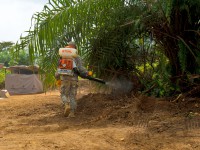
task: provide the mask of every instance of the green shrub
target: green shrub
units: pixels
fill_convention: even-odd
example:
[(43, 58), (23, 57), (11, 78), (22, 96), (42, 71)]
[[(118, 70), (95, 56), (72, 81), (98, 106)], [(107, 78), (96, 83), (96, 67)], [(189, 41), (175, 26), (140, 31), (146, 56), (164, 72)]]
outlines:
[(5, 72), (2, 68), (0, 71), (0, 89), (3, 89), (5, 86)]

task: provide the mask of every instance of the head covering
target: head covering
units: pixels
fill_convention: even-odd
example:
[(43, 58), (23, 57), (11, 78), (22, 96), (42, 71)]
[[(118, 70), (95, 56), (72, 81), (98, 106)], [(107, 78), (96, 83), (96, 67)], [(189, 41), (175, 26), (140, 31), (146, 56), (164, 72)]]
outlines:
[(76, 46), (75, 42), (71, 41), (67, 44), (70, 45)]

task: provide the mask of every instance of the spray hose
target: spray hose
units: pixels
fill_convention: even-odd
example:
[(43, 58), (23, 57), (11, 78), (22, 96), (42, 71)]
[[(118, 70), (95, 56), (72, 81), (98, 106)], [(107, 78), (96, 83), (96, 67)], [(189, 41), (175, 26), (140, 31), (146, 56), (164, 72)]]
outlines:
[(83, 77), (81, 78), (88, 79), (94, 81), (95, 81), (102, 84), (106, 84), (106, 82), (104, 80), (96, 78), (90, 76), (85, 74), (86, 73), (83, 74), (79, 72), (77, 68), (74, 68), (74, 72), (78, 74), (78, 76)]
[(106, 84), (106, 82), (104, 80), (96, 78), (89, 76), (85, 77), (85, 78), (90, 80), (95, 81), (102, 84)]

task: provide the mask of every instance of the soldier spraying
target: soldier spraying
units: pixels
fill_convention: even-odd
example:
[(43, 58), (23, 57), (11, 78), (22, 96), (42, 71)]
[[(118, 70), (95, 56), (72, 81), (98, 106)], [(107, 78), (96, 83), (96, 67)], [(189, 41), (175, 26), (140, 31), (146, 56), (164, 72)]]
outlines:
[(77, 51), (76, 46), (74, 42), (69, 42), (67, 46), (65, 48), (61, 48), (59, 49), (59, 53), (60, 57), (58, 67), (56, 73), (56, 78), (58, 83), (60, 79), (61, 81), (61, 85), (60, 94), (61, 100), (63, 103), (65, 107), (64, 110), (64, 116), (69, 117), (75, 117), (75, 111), (77, 107), (76, 98), (77, 91), (78, 85), (78, 76), (85, 78), (89, 77), (91, 74), (91, 72), (86, 69), (83, 65), (82, 59), (81, 58), (77, 53)]

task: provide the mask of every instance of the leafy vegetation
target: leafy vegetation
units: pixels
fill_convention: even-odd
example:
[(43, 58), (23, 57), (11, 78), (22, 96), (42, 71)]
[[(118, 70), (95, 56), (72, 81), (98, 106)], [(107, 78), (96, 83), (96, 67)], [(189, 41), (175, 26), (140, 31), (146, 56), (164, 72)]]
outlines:
[(124, 76), (129, 80), (134, 81), (133, 79), (139, 79), (141, 85), (139, 90), (158, 96), (164, 96), (186, 91), (192, 89), (194, 86), (199, 85), (199, 79), (191, 80), (194, 74), (200, 74), (200, 60), (200, 0), (160, 0), (158, 1), (152, 0), (81, 0), (77, 1), (69, 0), (49, 0), (48, 4), (44, 6), (44, 10), (33, 15), (33, 25), (27, 37), (22, 37), (17, 46), (17, 51), (28, 47), (31, 63), (36, 57), (39, 57), (39, 62), (44, 74), (48, 75), (45, 81), (47, 86), (51, 84), (56, 68), (58, 56), (58, 49), (66, 45), (66, 43), (72, 40), (76, 41), (80, 55), (84, 57), (89, 68), (93, 70), (97, 76), (108, 80)]
[(5, 67), (8, 67), (12, 65), (30, 65), (29, 56), (26, 50), (22, 50), (17, 53), (17, 55), (14, 55), (18, 57), (14, 57), (13, 53), (15, 48), (15, 47), (14, 43), (10, 42), (0, 42), (0, 63), (3, 63)]
[[(17, 53), (17, 57), (14, 57), (13, 52), (15, 47), (14, 43), (10, 42), (0, 42), (0, 63), (4, 64), (4, 67), (8, 67), (14, 65), (30, 65), (29, 57), (27, 51), (23, 50), (19, 51), (19, 53)], [(4, 88), (5, 86), (5, 75), (10, 72), (4, 68), (2, 69), (0, 69), (0, 89)]]

